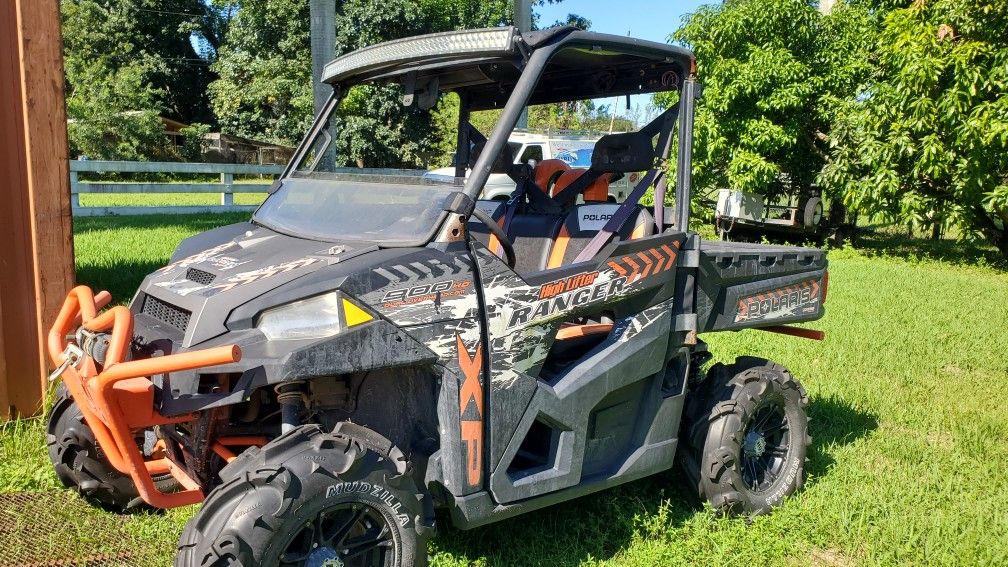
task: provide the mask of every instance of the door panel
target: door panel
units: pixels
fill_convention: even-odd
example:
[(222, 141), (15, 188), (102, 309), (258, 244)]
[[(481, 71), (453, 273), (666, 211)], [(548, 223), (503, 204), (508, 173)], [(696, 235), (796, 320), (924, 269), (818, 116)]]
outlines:
[[(476, 255), (485, 305), (489, 367), (487, 457), (493, 493), (497, 502), (508, 502), (578, 484), (590, 424), (587, 417), (612, 392), (623, 387), (648, 388), (648, 384), (637, 384), (662, 370), (672, 316), (671, 302), (676, 272), (675, 266), (685, 235), (676, 232), (620, 243), (609, 256), (599, 261), (535, 273), (522, 278), (480, 245)], [(611, 309), (617, 317), (612, 331), (571, 362), (560, 374), (539, 375), (554, 345), (556, 333), (565, 322)], [(632, 410), (636, 402), (627, 397), (616, 401)], [(619, 412), (611, 412), (600, 417), (603, 425)], [(625, 434), (615, 438), (627, 443)]]

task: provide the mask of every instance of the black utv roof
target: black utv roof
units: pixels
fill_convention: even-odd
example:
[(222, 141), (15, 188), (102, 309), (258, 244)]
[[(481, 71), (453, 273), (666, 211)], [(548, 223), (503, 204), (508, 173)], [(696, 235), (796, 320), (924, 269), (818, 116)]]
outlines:
[(672, 45), (626, 37), (585, 31), (566, 26), (521, 34), (515, 27), (490, 28), (424, 35), (387, 42), (361, 49), (335, 59), (324, 68), (323, 81), (345, 88), (363, 82), (411, 81), (415, 86), (430, 85), (433, 80), (440, 91), (466, 91), (472, 110), (500, 107), (505, 104), (531, 53), (542, 48), (554, 51), (528, 103), (534, 104), (678, 90), (683, 78), (694, 70), (694, 56), (689, 50)]

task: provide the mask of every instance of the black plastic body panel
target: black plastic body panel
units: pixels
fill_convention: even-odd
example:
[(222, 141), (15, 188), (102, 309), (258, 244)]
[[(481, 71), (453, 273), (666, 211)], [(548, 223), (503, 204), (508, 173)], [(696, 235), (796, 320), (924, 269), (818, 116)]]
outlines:
[(826, 253), (820, 249), (703, 240), (700, 245), (696, 302), (698, 332), (742, 329), (817, 320), (823, 316), (827, 265)]

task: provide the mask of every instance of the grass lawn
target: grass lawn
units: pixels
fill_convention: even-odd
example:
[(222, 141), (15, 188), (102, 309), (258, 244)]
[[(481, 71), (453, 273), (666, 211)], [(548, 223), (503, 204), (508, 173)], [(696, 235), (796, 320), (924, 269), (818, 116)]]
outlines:
[[(820, 565), (903, 564), (1008, 564), (1008, 425), (1004, 389), (1008, 381), (1008, 275), (1002, 262), (985, 249), (948, 243), (938, 245), (881, 235), (866, 239), (858, 249), (832, 250), (827, 317), (815, 325), (828, 333), (821, 343), (753, 331), (705, 336), (720, 361), (744, 354), (770, 357), (790, 368), (809, 391), (812, 443), (806, 488), (773, 514), (751, 520), (718, 518), (686, 498), (672, 472), (469, 532), (443, 528), (430, 548), (436, 565), (524, 566), (726, 564)], [(117, 301), (128, 301), (143, 275), (164, 263), (180, 238), (243, 216), (210, 215), (177, 217), (88, 218), (75, 220), (79, 281), (111, 290)], [(25, 542), (0, 528), (0, 546), (16, 556), (17, 548), (37, 544), (40, 561), (56, 540), (79, 557), (144, 549), (122, 564), (170, 565), (179, 530), (195, 508), (121, 517), (63, 498), (59, 507), (38, 520), (47, 522), (48, 543)], [(0, 492), (60, 490), (47, 458), (42, 421), (30, 420), (0, 425)], [(9, 525), (11, 515), (0, 505), (0, 524)]]

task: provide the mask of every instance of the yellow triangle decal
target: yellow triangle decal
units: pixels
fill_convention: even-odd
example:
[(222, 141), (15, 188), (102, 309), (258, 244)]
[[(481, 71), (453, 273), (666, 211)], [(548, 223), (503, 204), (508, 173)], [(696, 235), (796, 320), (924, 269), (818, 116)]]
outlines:
[(350, 327), (367, 322), (373, 319), (372, 316), (348, 300), (344, 299), (342, 301), (345, 320), (347, 327)]

